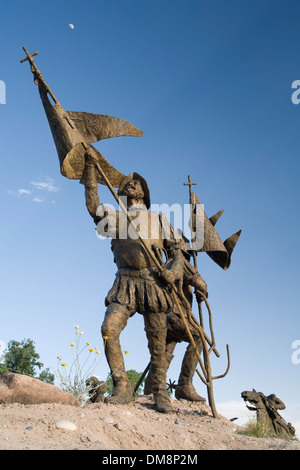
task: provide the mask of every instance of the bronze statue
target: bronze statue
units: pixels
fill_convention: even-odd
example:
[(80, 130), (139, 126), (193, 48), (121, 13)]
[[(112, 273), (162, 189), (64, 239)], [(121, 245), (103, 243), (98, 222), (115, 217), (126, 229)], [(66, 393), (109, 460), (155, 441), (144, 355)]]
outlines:
[(249, 402), (252, 406), (246, 405), (249, 410), (256, 412), (257, 422), (267, 427), (270, 433), (275, 435), (293, 437), (295, 434), (295, 429), (290, 423), (286, 423), (284, 419), (279, 415), (278, 410), (284, 410), (286, 407), (284, 403), (274, 394), (266, 396), (261, 392), (257, 392), (253, 389), (252, 391), (243, 391), (241, 395), (245, 402)]
[[(150, 195), (146, 180), (135, 172), (127, 176), (114, 168), (91, 144), (103, 139), (119, 136), (143, 136), (142, 131), (123, 119), (102, 115), (83, 112), (65, 111), (46, 83), (33, 58), (37, 53), (31, 54), (23, 47), (27, 57), (20, 62), (28, 61), (46, 113), (58, 154), (61, 172), (65, 177), (78, 180), (85, 185), (86, 205), (97, 226), (98, 233), (112, 239), (112, 249), (118, 270), (114, 283), (105, 300), (107, 308), (102, 328), (102, 334), (105, 338), (105, 351), (112, 375), (114, 387), (113, 395), (105, 398), (107, 403), (127, 403), (132, 400), (133, 391), (125, 372), (119, 337), (129, 318), (137, 311), (144, 316), (145, 327), (151, 359), (151, 377), (156, 409), (165, 413), (172, 409), (166, 390), (167, 347), (167, 318), (170, 326), (173, 320), (179, 320), (180, 328), (184, 328), (187, 336), (180, 335), (180, 339), (188, 338), (188, 352), (193, 352), (194, 360), (189, 359), (190, 368), (189, 377), (183, 385), (191, 385), (191, 374), (195, 369), (196, 357), (201, 367), (202, 374), (196, 369), (198, 375), (207, 387), (209, 403), (214, 417), (218, 417), (214, 402), (212, 386), (213, 380), (225, 376), (229, 369), (229, 349), (227, 344), (228, 367), (224, 375), (212, 377), (209, 358), (211, 351), (218, 355), (212, 330), (211, 313), (207, 299), (206, 284), (198, 273), (196, 265), (192, 266), (184, 253), (193, 254), (193, 259), (198, 251), (204, 251), (225, 270), (229, 267), (232, 251), (239, 237), (240, 231), (222, 243), (214, 227), (218, 214), (209, 219), (203, 211), (199, 214), (200, 203), (195, 196), (192, 204), (192, 226), (199, 217), (204, 217), (204, 243), (197, 245), (197, 233), (191, 251), (179, 245), (184, 241), (164, 234), (164, 222), (161, 215), (150, 211)], [(110, 210), (99, 202), (97, 183), (106, 185), (120, 207), (120, 211)], [(184, 293), (188, 286), (193, 286), (200, 300), (199, 305), (200, 324), (191, 311), (191, 305)], [(205, 333), (201, 316), (201, 302), (205, 303), (208, 310), (211, 338)], [(162, 253), (167, 254), (166, 266), (162, 260)], [(174, 342), (174, 328), (169, 329), (172, 333)], [(167, 221), (168, 233), (172, 233)], [(203, 348), (203, 361), (200, 355)]]
[[(97, 188), (96, 167), (97, 159), (87, 151), (86, 156), (86, 167), (81, 181), (85, 186), (86, 202), (88, 210), (98, 227), (103, 219), (107, 225), (111, 225), (111, 229), (106, 225), (100, 234), (106, 236), (114, 235), (111, 244), (115, 262), (118, 269), (115, 281), (105, 300), (107, 308), (102, 328), (102, 336), (108, 338), (105, 342), (105, 354), (110, 367), (114, 388), (113, 395), (104, 399), (108, 403), (128, 403), (132, 401), (133, 391), (125, 371), (123, 357), (119, 341), (119, 337), (129, 318), (137, 312), (144, 316), (145, 327), (151, 359), (151, 368), (152, 390), (157, 411), (164, 412), (171, 411), (172, 407), (166, 389), (166, 349), (167, 327), (167, 313), (174, 311), (174, 302), (168, 287), (169, 283), (181, 279), (185, 264), (181, 249), (176, 250), (178, 255), (170, 259), (162, 272), (158, 272), (155, 265), (141, 244), (140, 240), (130, 235), (127, 219), (118, 211), (108, 210), (105, 206), (100, 204)], [(172, 245), (176, 245), (178, 241), (165, 239), (163, 235), (163, 226), (159, 214), (148, 211), (150, 207), (150, 198), (148, 186), (144, 178), (136, 173), (132, 173), (121, 182), (118, 192), (119, 196), (125, 196), (127, 200), (127, 209), (132, 218), (139, 217), (139, 231), (143, 233), (147, 232), (147, 245), (156, 252), (162, 251), (169, 252)], [(199, 274), (190, 266), (193, 272), (188, 281), (201, 292), (206, 293), (206, 285)], [(124, 237), (119, 237), (122, 232)]]

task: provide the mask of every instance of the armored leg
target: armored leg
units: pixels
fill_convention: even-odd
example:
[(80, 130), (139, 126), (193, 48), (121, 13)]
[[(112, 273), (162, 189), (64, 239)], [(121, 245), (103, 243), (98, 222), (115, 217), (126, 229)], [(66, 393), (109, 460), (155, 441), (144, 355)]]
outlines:
[[(182, 363), (178, 383), (175, 390), (175, 397), (178, 399), (182, 398), (191, 401), (205, 401), (205, 398), (198, 395), (193, 386), (192, 381), (197, 367), (198, 361), (195, 350), (191, 344), (188, 344)], [(189, 343), (191, 342), (183, 322), (179, 314), (175, 313), (169, 313), (167, 317), (168, 330), (167, 335), (167, 345), (183, 341)], [(197, 330), (190, 324), (190, 329), (199, 352), (201, 352), (203, 346)]]
[(119, 340), (120, 334), (127, 324), (128, 318), (133, 314), (126, 307), (116, 303), (112, 303), (108, 306), (102, 326), (102, 337), (104, 337), (104, 347), (106, 358), (110, 368), (114, 389), (112, 395), (105, 398), (105, 403), (120, 404), (125, 404), (131, 402), (133, 399), (133, 389), (126, 374), (123, 356)]
[[(168, 343), (167, 342), (165, 354), (166, 354), (166, 373), (168, 369), (173, 358), (174, 357), (173, 352), (176, 346), (176, 341), (172, 341)], [(151, 362), (150, 364), (150, 368), (145, 381), (144, 390), (144, 394), (147, 395), (152, 394), (153, 391), (152, 386), (153, 383), (152, 378), (153, 370), (152, 372)]]
[(165, 313), (150, 313), (144, 315), (145, 329), (148, 342), (148, 346), (151, 357), (151, 369), (152, 389), (154, 397), (155, 405), (156, 410), (164, 413), (172, 411), (172, 406), (166, 388), (166, 357), (165, 350), (166, 346), (167, 320)]

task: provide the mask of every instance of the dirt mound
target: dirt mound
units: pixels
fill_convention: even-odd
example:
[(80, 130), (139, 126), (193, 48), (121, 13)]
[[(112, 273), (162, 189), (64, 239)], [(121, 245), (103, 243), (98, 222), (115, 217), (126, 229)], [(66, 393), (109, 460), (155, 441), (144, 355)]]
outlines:
[(249, 437), (236, 433), (239, 427), (229, 420), (221, 416), (218, 420), (212, 417), (210, 409), (206, 404), (192, 403), (182, 400), (172, 400), (174, 412), (167, 414), (160, 414), (153, 410), (153, 400), (149, 395), (139, 398), (130, 405), (91, 404), (78, 408), (70, 405), (52, 404), (23, 405), (19, 404), (0, 405), (0, 450), (113, 450), (162, 450), (166, 451), (197, 450), (300, 450), (300, 443), (296, 441), (288, 441), (275, 438), (269, 439)]

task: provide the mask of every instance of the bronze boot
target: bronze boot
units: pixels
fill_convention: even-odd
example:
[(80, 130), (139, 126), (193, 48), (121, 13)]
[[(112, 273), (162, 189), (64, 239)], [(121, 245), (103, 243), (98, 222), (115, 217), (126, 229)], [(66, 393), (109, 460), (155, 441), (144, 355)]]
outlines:
[(154, 398), (156, 411), (163, 413), (169, 412), (173, 410), (170, 399), (167, 393), (166, 385), (166, 335), (167, 331), (166, 324), (166, 315), (163, 313), (152, 313), (144, 316), (146, 334), (148, 341), (148, 346), (151, 356), (150, 370), (151, 386)]
[(161, 413), (168, 413), (173, 411), (173, 407), (171, 403), (170, 398), (168, 395), (166, 390), (160, 390), (162, 391), (155, 392), (153, 393), (155, 402), (155, 410)]
[(134, 390), (130, 383), (126, 373), (124, 373), (117, 376), (118, 377), (113, 377), (114, 388), (113, 392), (111, 396), (107, 396), (104, 401), (105, 403), (114, 404), (127, 404), (133, 401)]
[(156, 378), (151, 366), (145, 383), (144, 394), (147, 395), (153, 394), (155, 402), (155, 409), (159, 412), (165, 413), (170, 412), (174, 409), (171, 404), (170, 399), (167, 393), (166, 389), (159, 390), (156, 384)]
[[(149, 395), (153, 393), (153, 373), (152, 368), (150, 362), (150, 366), (149, 371), (145, 380), (144, 387), (144, 395)], [(174, 342), (166, 344), (166, 373), (171, 363), (171, 362), (174, 357), (173, 352), (175, 348), (176, 344), (175, 340)]]
[(183, 399), (190, 401), (199, 402), (204, 402), (207, 400), (206, 399), (198, 394), (192, 384), (187, 384), (185, 385), (180, 385), (182, 386), (177, 385), (176, 388), (175, 393), (176, 400)]
[(181, 371), (179, 378), (178, 383), (175, 390), (175, 398), (179, 400), (180, 399), (184, 399), (189, 401), (200, 402), (206, 402), (205, 398), (199, 395), (196, 391), (192, 383), (193, 376), (196, 370), (198, 360), (196, 355), (195, 350), (191, 344), (190, 344), (187, 349), (183, 359)]

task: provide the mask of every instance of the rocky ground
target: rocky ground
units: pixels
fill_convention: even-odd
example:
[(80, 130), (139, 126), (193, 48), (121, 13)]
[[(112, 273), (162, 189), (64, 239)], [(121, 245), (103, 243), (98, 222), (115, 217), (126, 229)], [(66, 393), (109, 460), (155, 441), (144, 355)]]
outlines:
[(154, 450), (175, 451), (194, 450), (300, 450), (300, 442), (274, 438), (270, 439), (249, 437), (238, 433), (238, 426), (233, 422), (221, 416), (217, 419), (213, 418), (209, 407), (205, 404), (190, 403), (184, 400), (173, 400), (174, 412), (169, 414), (160, 414), (153, 410), (153, 402), (151, 396), (144, 396), (139, 398), (130, 405), (91, 404), (84, 407), (76, 407), (68, 405), (54, 404), (25, 405), (17, 404), (0, 405), (0, 450), (109, 450), (113, 451), (126, 450)]

